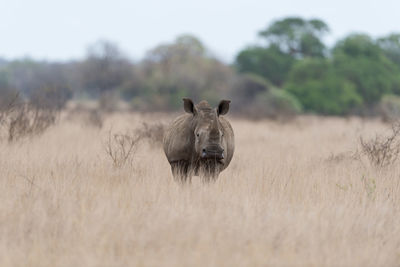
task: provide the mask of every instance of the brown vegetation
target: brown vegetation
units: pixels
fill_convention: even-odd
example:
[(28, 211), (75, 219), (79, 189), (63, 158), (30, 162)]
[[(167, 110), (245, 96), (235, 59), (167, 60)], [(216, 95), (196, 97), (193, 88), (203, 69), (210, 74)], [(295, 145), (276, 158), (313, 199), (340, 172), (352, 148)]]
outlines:
[(119, 168), (123, 166), (128, 163), (132, 164), (134, 157), (135, 152), (138, 148), (140, 141), (147, 140), (152, 147), (157, 146), (161, 146), (165, 129), (165, 125), (161, 123), (149, 124), (143, 121), (142, 125), (133, 131), (129, 132), (121, 133), (112, 133), (112, 130), (109, 130), (107, 139), (104, 145), (106, 152), (112, 160), (114, 166)]
[(392, 124), (391, 132), (389, 136), (382, 136), (376, 135), (375, 138), (366, 141), (361, 136), (360, 138), (361, 150), (362, 154), (366, 155), (372, 164), (378, 167), (385, 167), (389, 165), (394, 164), (397, 160), (400, 153), (400, 122)]
[(387, 127), (379, 122), (333, 118), (301, 117), (288, 124), (279, 124), (269, 121), (253, 122), (231, 119), (236, 138), (236, 152), (231, 164), (214, 184), (204, 185), (194, 176), (192, 185), (181, 186), (173, 181), (169, 165), (161, 148), (141, 141), (131, 163), (116, 169), (104, 149), (103, 143), (111, 127), (116, 134), (141, 128), (143, 120), (153, 123), (169, 121), (160, 116), (113, 114), (106, 117), (103, 128), (84, 127), (74, 121), (64, 120), (54, 127), (28, 142), (0, 142), (0, 237), (0, 266), (294, 266), (396, 266), (400, 261), (400, 167), (396, 164), (388, 165), (385, 170), (342, 156), (344, 152), (357, 150), (360, 135), (366, 140)]
[(7, 134), (9, 142), (15, 141), (25, 137), (28, 137), (42, 134), (46, 129), (55, 124), (59, 111), (56, 107), (47, 107), (43, 105), (37, 105), (33, 102), (28, 102), (21, 99), (17, 93), (14, 97), (10, 98), (8, 103), (0, 107), (0, 129), (2, 135)]
[(108, 138), (105, 145), (105, 149), (107, 153), (111, 159), (113, 163), (114, 167), (121, 167), (127, 163), (132, 164), (133, 159), (133, 155), (137, 149), (140, 139), (140, 137), (136, 135), (132, 135), (128, 133), (123, 134), (121, 133), (115, 133), (113, 134), (110, 129), (108, 136)]

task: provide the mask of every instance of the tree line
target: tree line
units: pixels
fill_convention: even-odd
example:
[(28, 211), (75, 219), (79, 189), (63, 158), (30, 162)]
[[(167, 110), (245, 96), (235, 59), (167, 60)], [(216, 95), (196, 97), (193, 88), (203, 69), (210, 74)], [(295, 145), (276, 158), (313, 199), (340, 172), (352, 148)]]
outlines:
[(324, 36), (329, 33), (329, 27), (325, 22), (315, 19), (308, 20), (290, 17), (274, 22), (266, 29), (258, 33), (265, 42), (264, 46), (252, 46), (240, 52), (236, 59), (236, 64), (238, 71), (243, 73), (250, 72), (261, 76), (296, 97), (305, 111), (331, 115), (344, 115), (354, 113), (366, 113), (374, 111), (383, 98), (388, 99), (387, 95), (393, 95), (392, 99), (397, 99), (396, 95), (400, 94), (400, 34), (391, 34), (376, 40), (365, 34), (352, 34), (337, 42), (332, 48), (328, 48), (322, 41)]
[(205, 99), (214, 105), (222, 98), (229, 98), (234, 101), (233, 110), (239, 114), (255, 117), (272, 117), (297, 114), (304, 112), (328, 115), (375, 115), (383, 112), (390, 115), (400, 115), (400, 34), (394, 33), (375, 39), (365, 34), (352, 34), (336, 42), (332, 47), (328, 47), (323, 41), (330, 31), (329, 27), (323, 20), (288, 17), (273, 22), (258, 33), (261, 43), (248, 46), (238, 53), (233, 63), (229, 65), (217, 59), (204, 45), (199, 39), (191, 35), (182, 35), (172, 42), (159, 45), (148, 51), (143, 60), (136, 62), (128, 58), (115, 44), (105, 41), (97, 42), (89, 48), (84, 59), (70, 62), (48, 62), (23, 59), (8, 61), (0, 59), (0, 107), (7, 104), (7, 100), (17, 92), (30, 101), (44, 107), (62, 108), (69, 99), (98, 99), (102, 108), (110, 110), (115, 108), (119, 99), (125, 100), (133, 110), (174, 111), (181, 107), (181, 99), (186, 96), (196, 100)]

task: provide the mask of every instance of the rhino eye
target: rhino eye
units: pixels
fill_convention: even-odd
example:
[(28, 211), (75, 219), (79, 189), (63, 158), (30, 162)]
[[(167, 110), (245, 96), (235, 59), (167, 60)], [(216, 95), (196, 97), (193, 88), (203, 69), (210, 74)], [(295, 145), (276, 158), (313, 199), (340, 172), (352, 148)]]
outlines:
[(196, 133), (196, 136), (199, 137), (199, 133)]

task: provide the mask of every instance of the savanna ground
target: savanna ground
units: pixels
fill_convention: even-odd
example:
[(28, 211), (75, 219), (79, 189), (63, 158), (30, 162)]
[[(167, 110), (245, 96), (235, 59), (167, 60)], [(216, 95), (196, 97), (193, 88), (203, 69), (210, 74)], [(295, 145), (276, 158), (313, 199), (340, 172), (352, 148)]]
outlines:
[(377, 121), (364, 121), (357, 119), (302, 117), (285, 124), (268, 121), (253, 122), (237, 119), (231, 119), (236, 135), (236, 149), (233, 161), (214, 184), (202, 184), (195, 177), (191, 185), (181, 186), (173, 181), (169, 166), (160, 146), (143, 141), (138, 146), (131, 161), (118, 168), (114, 167), (105, 147), (110, 129), (122, 132), (140, 127), (142, 122), (169, 122), (170, 117), (157, 115), (117, 114), (107, 117), (102, 130), (91, 126), (79, 119), (70, 120), (64, 119), (40, 136), (12, 143), (0, 142), (0, 266), (293, 266), (400, 266), (400, 162), (381, 168), (371, 165), (365, 156), (355, 158), (353, 153), (359, 149), (359, 136), (367, 138), (386, 131), (389, 126)]

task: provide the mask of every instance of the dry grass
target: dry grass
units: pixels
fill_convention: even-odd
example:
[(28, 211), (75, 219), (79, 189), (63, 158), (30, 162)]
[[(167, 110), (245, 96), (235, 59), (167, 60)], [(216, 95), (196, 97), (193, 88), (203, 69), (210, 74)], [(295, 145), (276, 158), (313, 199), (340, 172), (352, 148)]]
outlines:
[(119, 114), (106, 118), (104, 127), (99, 129), (64, 120), (41, 136), (16, 143), (0, 143), (0, 266), (292, 266), (400, 266), (400, 168), (398, 164), (385, 169), (377, 169), (365, 159), (355, 159), (347, 155), (356, 150), (360, 136), (371, 137), (387, 128), (378, 122), (340, 119), (301, 118), (289, 124), (278, 124), (266, 121), (258, 122), (232, 121), (236, 136), (237, 149), (231, 165), (215, 184), (203, 185), (196, 178), (190, 186), (182, 187), (173, 182), (168, 164), (160, 147), (143, 142), (137, 151), (132, 165), (128, 164), (115, 169), (103, 147), (110, 127), (118, 131), (133, 130), (145, 120), (156, 123), (168, 120), (157, 115), (152, 116)]

